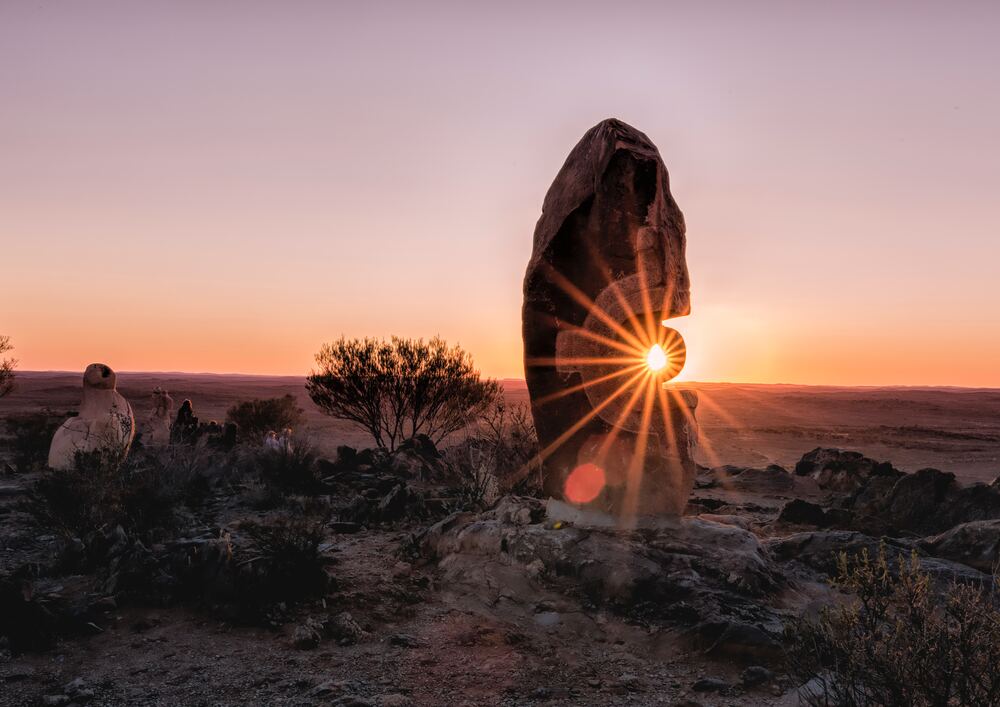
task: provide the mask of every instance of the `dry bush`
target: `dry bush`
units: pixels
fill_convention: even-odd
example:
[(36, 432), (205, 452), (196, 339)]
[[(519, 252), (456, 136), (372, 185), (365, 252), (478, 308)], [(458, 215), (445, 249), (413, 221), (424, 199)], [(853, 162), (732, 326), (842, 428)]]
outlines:
[(65, 418), (66, 414), (57, 414), (50, 410), (34, 413), (24, 413), (9, 416), (5, 421), (6, 429), (11, 439), (11, 449), (15, 468), (22, 473), (39, 470), (46, 466), (50, 447), (53, 436)]
[(318, 454), (310, 441), (304, 438), (296, 438), (293, 444), (277, 449), (270, 449), (262, 447), (251, 447), (243, 451), (244, 464), (247, 469), (253, 470), (264, 484), (282, 492), (317, 493), (322, 487), (317, 468)]
[(161, 455), (137, 453), (126, 459), (112, 450), (84, 453), (78, 451), (74, 468), (67, 470), (51, 470), (37, 482), (29, 495), (28, 508), (42, 524), (68, 538), (86, 538), (92, 534), (121, 526), (126, 533), (144, 541), (157, 540), (174, 526), (178, 506), (204, 491), (204, 460), (191, 451), (171, 450)]
[[(11, 358), (0, 358), (0, 399), (13, 391), (15, 375), (14, 371), (18, 362)], [(0, 335), (0, 354), (3, 354), (13, 349), (8, 336)]]
[(315, 520), (281, 518), (266, 524), (244, 522), (239, 529), (254, 541), (252, 548), (238, 549), (234, 556), (238, 567), (236, 600), (245, 616), (265, 612), (276, 603), (291, 603), (321, 594), (328, 588), (329, 581), (320, 547), (325, 537), (323, 523)]
[(472, 505), (488, 505), (504, 494), (537, 495), (540, 491), (540, 466), (538, 462), (538, 442), (527, 404), (509, 404), (501, 398), (493, 402), (484, 412), (478, 422), (466, 428), (465, 439), (445, 451), (445, 456), (450, 465), (462, 473), (464, 493)]
[(437, 338), (426, 341), (393, 337), (390, 341), (371, 339), (342, 339), (323, 346), (316, 358), (320, 370), (308, 376), (306, 387), (312, 400), (328, 415), (351, 422), (370, 433), (378, 447), (394, 451), (400, 442), (425, 434), (437, 445), (449, 435), (462, 429), (502, 396), (502, 388), (496, 380), (481, 378), (468, 353)]
[(808, 683), (801, 695), (805, 704), (842, 707), (869, 706), (975, 706), (1000, 704), (1000, 673), (996, 669), (1000, 656), (1000, 607), (995, 580), (989, 587), (954, 583), (937, 592), (929, 575), (922, 571), (916, 555), (890, 563), (883, 546), (874, 560), (865, 552), (852, 562), (842, 553), (835, 585), (853, 595), (847, 604), (824, 610), (816, 621), (802, 621), (789, 629), (791, 673)]
[(237, 425), (241, 439), (257, 444), (262, 444), (266, 433), (270, 431), (280, 432), (287, 428), (296, 429), (302, 424), (304, 411), (298, 405), (294, 396), (287, 394), (281, 397), (244, 401), (233, 406), (226, 412), (226, 421)]

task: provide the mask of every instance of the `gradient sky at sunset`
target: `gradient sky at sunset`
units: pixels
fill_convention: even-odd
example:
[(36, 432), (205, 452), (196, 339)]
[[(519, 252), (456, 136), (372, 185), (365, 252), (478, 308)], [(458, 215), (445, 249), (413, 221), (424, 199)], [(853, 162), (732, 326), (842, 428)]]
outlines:
[(544, 193), (579, 136), (602, 118), (616, 116), (644, 131), (659, 147), (687, 222), (693, 314), (676, 324), (689, 342), (688, 379), (767, 382), (1000, 386), (1000, 4), (993, 2), (706, 2), (121, 2), (5, 0), (0, 11), (0, 332), (11, 336), (23, 369), (80, 369), (95, 360), (123, 369), (305, 374), (320, 343), (340, 336), (440, 335), (469, 349), (486, 373), (521, 377), (521, 283)]

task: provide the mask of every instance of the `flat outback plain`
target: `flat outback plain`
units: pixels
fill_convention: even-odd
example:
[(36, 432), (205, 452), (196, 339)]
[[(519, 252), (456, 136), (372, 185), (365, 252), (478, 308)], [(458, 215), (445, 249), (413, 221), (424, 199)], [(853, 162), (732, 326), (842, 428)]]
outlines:
[[(839, 552), (877, 552), (884, 542), (893, 557), (918, 553), (922, 570), (946, 587), (954, 580), (978, 587), (991, 581), (1000, 490), (988, 484), (1000, 474), (1000, 390), (948, 388), (866, 388), (682, 383), (698, 391), (699, 473), (682, 522), (622, 533), (548, 518), (545, 498), (523, 488), (488, 504), (468, 498), (470, 476), (455, 478), (449, 451), (470, 449), (460, 433), (436, 450), (412, 447), (381, 455), (337, 449), (371, 447), (367, 434), (322, 414), (306, 394), (304, 377), (119, 372), (117, 389), (132, 403), (140, 431), (151, 413), (154, 387), (167, 388), (177, 408), (189, 398), (200, 421), (221, 420), (236, 402), (293, 394), (306, 414), (295, 439), (308, 438), (321, 456), (308, 467), (319, 475), (300, 488), (260, 464), (280, 461), (293, 471), (295, 459), (248, 444), (229, 451), (182, 443), (160, 451), (164, 464), (154, 467), (144, 504), (150, 538), (106, 524), (80, 537), (58, 530), (36, 501), (55, 471), (14, 469), (11, 438), (0, 444), (0, 625), (0, 705), (331, 705), (365, 707), (464, 705), (700, 705), (797, 706), (807, 684), (793, 666), (783, 632), (787, 623), (839, 599), (829, 581)], [(79, 408), (82, 375), (68, 372), (18, 372), (16, 391), (0, 401), (0, 418), (48, 409), (61, 416)], [(56, 497), (69, 518), (96, 507), (64, 494)], [(508, 401), (527, 404), (524, 381), (503, 381)], [(255, 598), (269, 577), (280, 578), (280, 602)], [(311, 539), (312, 555), (289, 542)], [(140, 464), (157, 459), (139, 450)], [(160, 526), (156, 510), (170, 510)]]
[[(803, 454), (816, 447), (836, 447), (860, 452), (873, 459), (889, 461), (900, 470), (911, 472), (927, 467), (953, 472), (963, 483), (990, 482), (1000, 474), (1000, 390), (944, 387), (847, 387), (711, 383), (679, 383), (698, 391), (701, 399), (697, 412), (701, 442), (697, 460), (704, 466), (764, 466), (775, 463), (791, 470)], [(338, 445), (371, 446), (370, 438), (352, 425), (326, 417), (307, 397), (302, 376), (119, 372), (117, 389), (131, 402), (140, 427), (152, 410), (151, 390), (158, 385), (168, 390), (177, 405), (190, 398), (201, 421), (224, 420), (227, 408), (240, 401), (291, 394), (299, 399), (307, 420), (307, 433), (321, 450), (332, 455)], [(55, 411), (72, 411), (79, 403), (81, 391), (80, 374), (71, 372), (19, 372), (17, 389), (0, 403), (0, 416), (49, 408)], [(527, 391), (523, 380), (503, 380), (508, 401), (527, 404)]]

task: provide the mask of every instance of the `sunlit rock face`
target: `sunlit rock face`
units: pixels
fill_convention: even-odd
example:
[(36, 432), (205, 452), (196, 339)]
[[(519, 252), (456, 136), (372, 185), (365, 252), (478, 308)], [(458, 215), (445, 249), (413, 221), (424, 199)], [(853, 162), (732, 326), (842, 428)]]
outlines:
[(683, 216), (670, 194), (668, 173), (657, 149), (644, 134), (612, 118), (590, 129), (573, 149), (546, 195), (524, 284), (523, 331), (527, 383), (542, 452), (546, 491), (555, 497), (620, 516), (681, 514), (693, 485), (695, 470), (692, 455), (695, 398), (694, 393), (665, 382), (678, 373), (686, 356), (682, 337), (660, 322), (690, 313), (690, 284), (685, 258), (685, 226)]
[(77, 452), (107, 451), (112, 454), (123, 456), (127, 453), (135, 433), (135, 423), (131, 405), (116, 391), (116, 375), (111, 368), (103, 364), (90, 364), (85, 371), (83, 378), (83, 394), (79, 415), (66, 420), (55, 433), (49, 450), (48, 465), (53, 469), (64, 470), (73, 469)]

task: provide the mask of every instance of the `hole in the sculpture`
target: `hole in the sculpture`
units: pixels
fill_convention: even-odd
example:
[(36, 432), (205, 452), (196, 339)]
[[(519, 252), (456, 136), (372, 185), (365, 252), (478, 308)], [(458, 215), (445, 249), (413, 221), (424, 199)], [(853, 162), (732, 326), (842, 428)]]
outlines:
[(606, 483), (605, 471), (594, 463), (585, 463), (575, 468), (568, 476), (565, 483), (565, 498), (573, 503), (583, 504), (594, 500), (602, 491)]
[(667, 354), (659, 344), (654, 344), (649, 350), (646, 357), (646, 364), (650, 370), (656, 372), (660, 371), (667, 366), (669, 359)]

